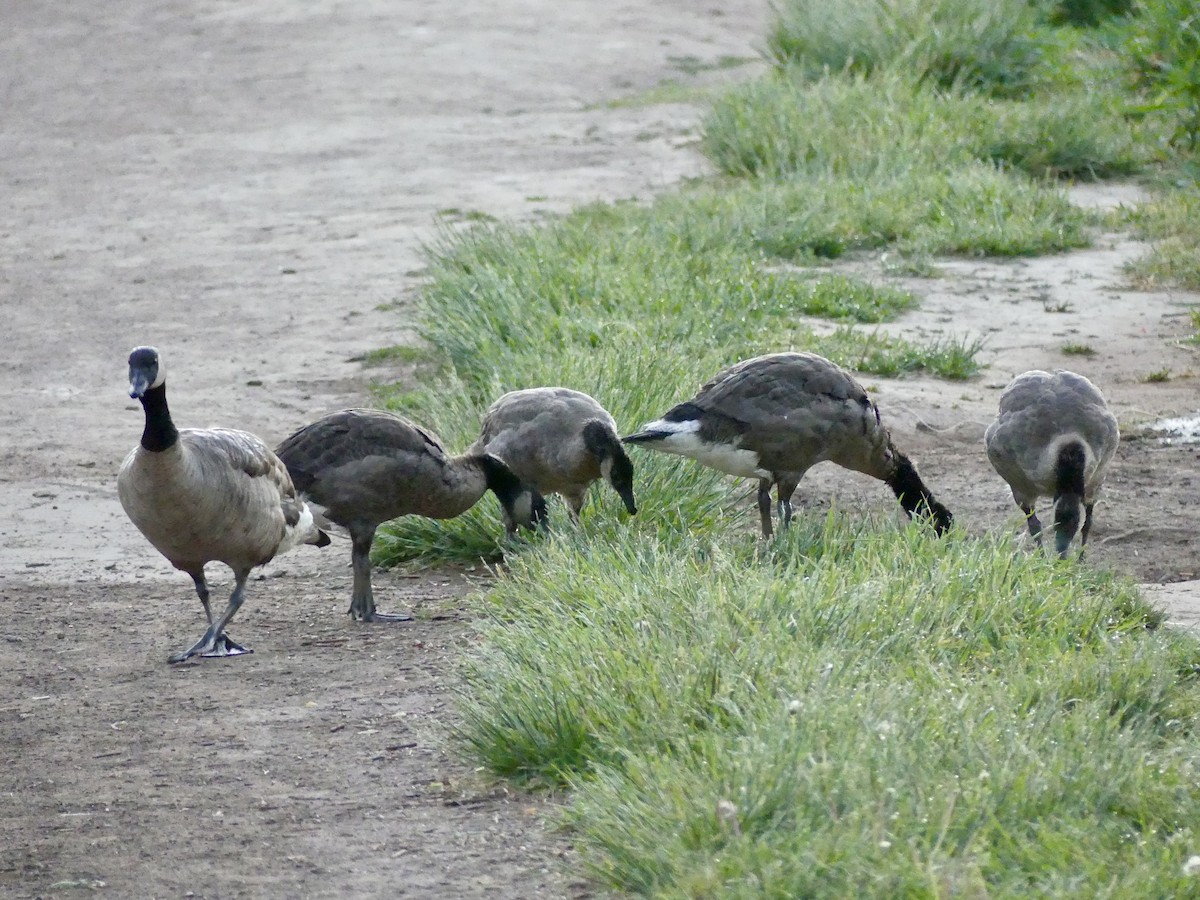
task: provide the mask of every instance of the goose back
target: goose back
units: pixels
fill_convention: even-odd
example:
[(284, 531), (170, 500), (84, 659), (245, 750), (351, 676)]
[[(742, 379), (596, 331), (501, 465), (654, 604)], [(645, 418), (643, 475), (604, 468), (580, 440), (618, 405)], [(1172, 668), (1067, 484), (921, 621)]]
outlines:
[(600, 460), (585, 444), (583, 429), (587, 422), (596, 421), (610, 433), (616, 443), (616, 427), (611, 415), (588, 394), (561, 387), (550, 387), (509, 392), (495, 402), (486, 413), (481, 426), (481, 434), (473, 449), (477, 452), (489, 452), (503, 460), (521, 480), (544, 494), (555, 492), (568, 494), (602, 477)]
[(479, 500), (487, 489), (487, 479), (481, 462), (473, 456), (450, 457), (436, 435), (402, 417), (379, 410), (352, 409), (336, 412), (314, 422), (287, 438), (276, 450), (300, 491), (322, 507), (331, 520), (348, 527), (357, 522), (371, 526), (407, 514), (446, 519), (462, 514)]
[[(802, 474), (818, 462), (827, 461), (883, 479), (894, 469), (888, 432), (864, 389), (844, 370), (820, 356), (804, 353), (777, 353), (746, 360), (725, 369), (701, 387), (694, 399), (671, 408), (661, 421), (665, 423), (695, 422), (695, 437), (703, 444), (713, 444), (751, 451), (754, 456), (729, 453), (707, 464), (732, 474), (759, 477), (782, 472)], [(670, 451), (669, 440), (661, 449)]]

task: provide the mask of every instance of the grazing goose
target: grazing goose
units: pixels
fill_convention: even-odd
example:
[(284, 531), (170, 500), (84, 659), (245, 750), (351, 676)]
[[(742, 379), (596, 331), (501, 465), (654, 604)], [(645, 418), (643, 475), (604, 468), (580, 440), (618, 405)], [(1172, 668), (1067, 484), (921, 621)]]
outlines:
[[(284, 465), (259, 438), (246, 432), (222, 429), (175, 429), (166, 401), (165, 368), (155, 348), (138, 346), (129, 356), (130, 396), (140, 399), (146, 416), (141, 442), (127, 455), (117, 477), (118, 494), (125, 512), (150, 543), (175, 567), (191, 575), (210, 626), (203, 637), (189, 649), (168, 657), (174, 664), (198, 655), (210, 657), (239, 655), (250, 651), (230, 639), (224, 630), (242, 604), (249, 571), (299, 543), (327, 546), (330, 538), (315, 525), (312, 511), (298, 496)], [(203, 567), (212, 560), (225, 563), (234, 571), (236, 584), (225, 611), (214, 621)]]
[(637, 433), (624, 438), (625, 442), (695, 459), (705, 465), (730, 474), (759, 479), (758, 501), (763, 537), (772, 536), (770, 487), (776, 484), (780, 519), (786, 529), (792, 515), (791, 498), (805, 472), (817, 463), (827, 460), (882, 480), (891, 487), (906, 512), (930, 515), (938, 535), (950, 528), (952, 514), (932, 497), (909, 459), (896, 450), (876, 408), (863, 389), (847, 372), (825, 358), (810, 353), (777, 353), (744, 360), (723, 371), (703, 386), (693, 399), (677, 405)]
[(352, 545), (353, 589), (349, 613), (357, 620), (408, 619), (401, 615), (386, 615), (376, 612), (372, 591), (369, 554), (377, 526), (407, 513), (438, 519), (452, 518), (468, 510), (491, 488), (501, 502), (507, 533), (512, 534), (519, 525), (530, 527), (544, 515), (544, 502), (536, 504), (530, 492), (501, 460), (485, 453), (469, 453), (451, 458), (435, 435), (403, 418), (384, 411), (365, 409), (349, 409), (330, 414), (300, 429), (281, 443), (277, 450), (298, 489), (332, 522), (349, 529)]
[(1035, 370), (1018, 375), (1001, 394), (998, 417), (987, 428), (984, 441), (990, 463), (1011, 488), (1014, 500), (1027, 517), (1028, 529), (1040, 548), (1042, 527), (1034, 508), (1039, 496), (1052, 496), (1054, 500), (1056, 553), (1064, 559), (1080, 523), (1080, 504), (1086, 511), (1081, 533), (1081, 547), (1086, 544), (1091, 527), (1094, 505), (1119, 442), (1118, 424), (1097, 387), (1085, 377), (1062, 369), (1051, 373)]
[(542, 495), (557, 492), (567, 500), (572, 519), (577, 521), (589, 486), (600, 477), (605, 478), (622, 499), (630, 515), (636, 514), (633, 486), (633, 466), (620, 441), (613, 418), (597, 401), (587, 394), (562, 387), (542, 387), (507, 393), (493, 403), (484, 416), (480, 437), (473, 448), (474, 452), (487, 452), (503, 460), (521, 480)]

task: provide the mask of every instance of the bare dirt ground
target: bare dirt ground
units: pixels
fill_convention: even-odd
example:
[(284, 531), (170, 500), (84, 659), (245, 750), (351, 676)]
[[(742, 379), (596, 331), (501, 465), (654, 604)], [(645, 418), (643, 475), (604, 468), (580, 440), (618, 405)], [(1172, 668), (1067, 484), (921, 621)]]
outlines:
[(123, 392), (128, 349), (155, 343), (169, 366), (171, 406), (180, 425), (246, 427), (273, 443), (325, 411), (368, 402), (370, 377), (354, 357), (410, 338), (404, 311), (440, 212), (526, 219), (591, 200), (643, 195), (702, 170), (690, 141), (699, 110), (687, 104), (607, 107), (673, 79), (691, 83), (731, 77), (721, 58), (753, 56), (767, 3), (623, 0), (332, 2), (138, 0), (74, 6), (31, 0), (0, 5), (0, 174), (0, 300), (4, 315), (0, 386), (0, 596), (0, 895), (23, 897), (89, 889), (112, 896), (275, 896), (564, 897), (584, 893), (559, 861), (569, 844), (547, 824), (545, 797), (510, 796), (477, 776), (448, 749), (456, 660), (466, 636), (458, 575), (379, 576), (381, 606), (415, 609), (419, 621), (392, 629), (355, 627), (348, 619), (348, 554), (302, 549), (269, 566), (230, 630), (259, 652), (242, 659), (168, 668), (165, 656), (198, 637), (203, 617), (186, 578), (169, 569), (125, 519), (115, 498), (114, 472), (141, 432), (141, 414)]
[[(456, 660), (469, 638), (461, 573), (376, 574), (381, 606), (414, 609), (418, 621), (397, 627), (358, 627), (344, 615), (350, 582), (342, 543), (330, 555), (306, 547), (267, 566), (231, 631), (258, 651), (245, 658), (167, 667), (165, 656), (198, 637), (203, 619), (188, 582), (145, 544), (116, 504), (114, 473), (141, 430), (141, 412), (123, 395), (126, 352), (137, 343), (158, 344), (169, 366), (172, 407), (180, 424), (246, 427), (272, 443), (326, 410), (368, 402), (370, 378), (354, 357), (410, 338), (404, 311), (438, 212), (454, 209), (522, 220), (591, 199), (643, 195), (704, 168), (688, 142), (699, 111), (686, 104), (605, 106), (663, 83), (730, 76), (681, 72), (751, 54), (765, 23), (766, 3), (623, 2), (311, 3), (149, 0), (69, 7), (32, 0), (0, 5), (0, 62), (6, 101), (0, 124), (0, 296), (5, 322), (0, 375), (0, 610), (0, 895), (28, 898), (81, 889), (111, 896), (274, 896), (567, 897), (591, 893), (568, 869), (569, 840), (549, 827), (554, 800), (507, 791), (466, 767), (450, 745)], [(891, 330), (986, 336), (986, 373), (968, 384), (865, 379), (930, 483), (972, 530), (1019, 527), (1010, 498), (981, 453), (978, 440), (1007, 378), (1025, 368), (1067, 365), (1101, 382), (1125, 427), (1198, 410), (1196, 350), (1180, 344), (1187, 296), (1125, 291), (1119, 264), (1144, 249), (1114, 236), (1081, 254), (1011, 263), (953, 261), (940, 279), (906, 281), (927, 303)], [(1200, 489), (1196, 447), (1126, 439), (1098, 515), (1089, 562), (1172, 586), (1160, 595), (1176, 620), (1196, 624)], [(803, 501), (889, 505), (878, 486), (827, 467), (805, 479)], [(1136, 199), (1135, 191), (1081, 192), (1080, 203)], [(1066, 341), (1091, 344), (1095, 357), (1063, 357)], [(878, 260), (858, 260), (860, 271), (881, 278)], [(220, 592), (230, 579), (213, 566)]]

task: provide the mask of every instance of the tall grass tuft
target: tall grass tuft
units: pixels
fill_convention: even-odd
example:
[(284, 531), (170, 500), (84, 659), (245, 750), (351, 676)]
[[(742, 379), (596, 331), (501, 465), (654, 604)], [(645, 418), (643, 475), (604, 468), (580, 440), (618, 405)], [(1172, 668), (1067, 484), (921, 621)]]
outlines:
[(1034, 36), (1040, 4), (1022, 0), (843, 0), (835, 5), (815, 0), (786, 0), (778, 8), (767, 42), (768, 54), (780, 64), (798, 67), (809, 77), (818, 77), (828, 72), (858, 72), (868, 74), (886, 68), (902, 68), (918, 79), (945, 87), (984, 87), (996, 93), (1023, 93), (1038, 62), (1038, 44)]
[(1137, 0), (1135, 14), (1130, 20), (1123, 48), (1126, 58), (1150, 94), (1150, 108), (1166, 112), (1174, 123), (1173, 140), (1189, 152), (1194, 152), (1200, 145), (1200, 0)]
[(1200, 292), (1200, 188), (1194, 185), (1186, 189), (1168, 193), (1124, 212), (1123, 219), (1133, 226), (1137, 237), (1151, 242), (1147, 254), (1127, 264), (1126, 269), (1138, 286), (1147, 289), (1177, 287)]
[(830, 76), (811, 84), (785, 71), (733, 88), (715, 104), (704, 123), (703, 147), (719, 169), (736, 176), (754, 175), (775, 178), (806, 176), (843, 176), (854, 179), (901, 179), (947, 171), (978, 162), (993, 163), (1035, 176), (1099, 178), (1130, 174), (1146, 168), (1155, 153), (1142, 136), (1152, 123), (1137, 124), (1125, 115), (1119, 99), (1091, 85), (1016, 102), (930, 88), (913, 80), (910, 74), (889, 70), (870, 76)]

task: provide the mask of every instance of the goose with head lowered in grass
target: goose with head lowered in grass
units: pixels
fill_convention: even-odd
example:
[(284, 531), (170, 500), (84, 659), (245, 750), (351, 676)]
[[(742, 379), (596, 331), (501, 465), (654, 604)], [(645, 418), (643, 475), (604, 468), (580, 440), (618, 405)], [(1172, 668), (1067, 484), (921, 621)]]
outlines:
[(325, 519), (350, 531), (353, 585), (349, 613), (359, 622), (380, 619), (406, 620), (408, 616), (377, 613), (371, 584), (370, 551), (377, 527), (384, 522), (409, 514), (436, 519), (452, 518), (469, 510), (490, 488), (500, 501), (507, 534), (513, 534), (519, 526), (532, 528), (545, 516), (545, 501), (536, 502), (531, 490), (500, 460), (490, 454), (473, 452), (451, 457), (435, 434), (400, 416), (382, 410), (350, 409), (332, 413), (296, 431), (276, 448), (297, 487)]
[(563, 387), (539, 387), (506, 393), (490, 406), (483, 418), (480, 437), (472, 450), (493, 454), (505, 462), (521, 480), (542, 495), (558, 492), (566, 500), (572, 519), (577, 521), (589, 486), (600, 478), (605, 478), (620, 497), (631, 516), (637, 512), (633, 489), (633, 466), (619, 438), (613, 418), (595, 399), (585, 393)]
[(725, 473), (759, 479), (758, 502), (763, 537), (773, 535), (770, 490), (776, 485), (779, 517), (785, 529), (792, 518), (791, 498), (804, 474), (814, 465), (825, 460), (884, 481), (893, 490), (906, 514), (927, 516), (939, 535), (951, 527), (952, 515), (928, 490), (911, 461), (896, 449), (876, 407), (860, 384), (837, 364), (815, 354), (790, 352), (760, 356), (740, 362), (715, 375), (691, 400), (679, 404), (623, 441), (659, 451), (684, 456)]
[[(1041, 496), (1053, 497), (1055, 514), (1055, 544), (1058, 555), (1065, 558), (1076, 532), (1080, 533), (1081, 553), (1092, 527), (1094, 505), (1120, 441), (1117, 419), (1109, 410), (1102, 394), (1088, 378), (1063, 369), (1050, 373), (1034, 369), (1017, 376), (1001, 394), (997, 418), (987, 427), (984, 440), (990, 463), (1010, 487), (1014, 500), (1026, 516), (1028, 530), (1040, 548), (1042, 527), (1034, 506)], [(1084, 515), (1080, 530), (1080, 506)]]
[[(249, 651), (229, 638), (224, 629), (243, 603), (247, 578), (254, 567), (265, 565), (277, 555), (301, 543), (327, 546), (330, 538), (315, 525), (313, 513), (297, 493), (284, 465), (258, 437), (248, 432), (215, 428), (178, 430), (174, 424), (167, 404), (164, 365), (155, 347), (137, 347), (129, 356), (129, 393), (143, 404), (145, 422), (141, 441), (126, 457), (117, 477), (118, 494), (125, 512), (143, 535), (172, 565), (191, 576), (209, 624), (206, 634), (189, 649), (171, 656), (168, 661), (178, 663), (197, 655), (212, 657), (238, 655)], [(222, 561), (234, 571), (235, 587), (223, 614), (213, 619), (204, 569), (207, 562)]]

